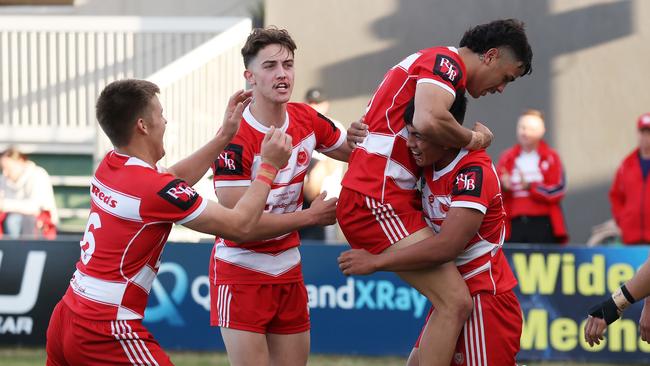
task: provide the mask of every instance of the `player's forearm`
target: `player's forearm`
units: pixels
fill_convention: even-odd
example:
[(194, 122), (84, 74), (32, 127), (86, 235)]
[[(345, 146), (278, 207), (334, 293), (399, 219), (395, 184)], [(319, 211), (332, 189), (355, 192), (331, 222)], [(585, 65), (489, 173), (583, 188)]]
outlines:
[(378, 255), (376, 263), (378, 271), (392, 271), (396, 272), (403, 271), (410, 271), (430, 268), (450, 261), (456, 258), (459, 253), (447, 249), (451, 246), (446, 246), (444, 240), (440, 240), (437, 235), (424, 241), (405, 248), (383, 253)]
[(236, 241), (245, 241), (258, 231), (258, 226), (262, 218), (267, 199), (270, 189), (269, 185), (256, 179), (252, 183), (241, 198), (233, 208), (233, 211), (237, 213), (236, 218), (232, 223), (233, 226), (241, 227), (241, 231), (237, 238), (227, 238)]
[(255, 230), (251, 232), (240, 241), (242, 247), (255, 247), (245, 242), (250, 241), (256, 241), (270, 239), (316, 224), (313, 218), (307, 210), (290, 213), (277, 214), (269, 213), (264, 213), (255, 227)]
[(443, 111), (439, 114), (432, 111), (424, 111), (420, 112), (416, 109), (414, 116), (413, 125), (416, 130), (435, 143), (444, 146), (455, 148), (462, 148), (468, 145), (472, 139), (472, 131), (461, 126), (454, 118), (452, 114), (447, 111)]
[(202, 178), (213, 163), (223, 151), (230, 141), (231, 140), (221, 135), (217, 135), (211, 140), (203, 146), (187, 157), (181, 160), (168, 169), (169, 172), (186, 181), (189, 185), (193, 186), (195, 184)]
[(647, 297), (650, 295), (650, 259), (645, 262), (634, 276), (625, 285), (632, 296), (638, 301)]
[(344, 162), (348, 162), (349, 161), (349, 157), (352, 151), (352, 147), (348, 144), (347, 143), (343, 143), (340, 147), (332, 151), (324, 153), (327, 156), (333, 159)]

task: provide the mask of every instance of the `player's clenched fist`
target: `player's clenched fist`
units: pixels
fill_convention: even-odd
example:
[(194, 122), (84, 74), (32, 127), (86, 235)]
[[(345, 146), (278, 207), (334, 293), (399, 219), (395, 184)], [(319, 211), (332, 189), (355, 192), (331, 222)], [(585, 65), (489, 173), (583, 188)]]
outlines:
[(479, 122), (476, 122), (472, 131), (472, 138), (470, 142), (466, 147), (471, 150), (476, 150), (486, 148), (490, 145), (494, 138), (493, 133), (483, 124)]
[(323, 192), (313, 200), (309, 209), (308, 210), (312, 216), (313, 225), (322, 226), (332, 225), (336, 223), (336, 204), (338, 199), (334, 197), (326, 200), (327, 192)]
[(375, 264), (378, 257), (363, 249), (352, 249), (342, 253), (338, 258), (339, 268), (346, 275), (364, 275), (371, 274), (377, 271), (378, 266)]
[(251, 101), (252, 99), (252, 91), (237, 90), (230, 98), (225, 112), (222, 126), (218, 133), (230, 140), (237, 134), (242, 117), (242, 112)]
[(261, 150), (262, 161), (272, 165), (278, 169), (284, 167), (287, 163), (292, 151), (292, 137), (279, 130), (272, 126), (266, 134), (262, 143)]

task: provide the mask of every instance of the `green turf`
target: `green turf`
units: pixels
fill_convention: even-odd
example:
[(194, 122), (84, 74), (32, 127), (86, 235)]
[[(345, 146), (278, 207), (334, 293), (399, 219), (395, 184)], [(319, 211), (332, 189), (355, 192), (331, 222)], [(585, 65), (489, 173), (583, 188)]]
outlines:
[[(373, 357), (324, 356), (320, 355), (311, 355), (308, 365), (311, 366), (402, 366), (406, 363), (404, 358), (390, 357), (377, 358)], [(0, 348), (0, 364), (3, 366), (20, 366), (45, 365), (45, 354), (44, 349), (40, 348), (36, 349), (24, 348)], [(180, 366), (229, 366), (226, 356), (220, 353), (206, 352), (207, 353), (191, 352), (170, 352), (170, 356), (175, 365)], [(572, 363), (556, 362), (552, 363), (526, 362), (520, 362), (520, 365), (533, 366), (582, 366), (587, 365), (584, 363)], [(633, 366), (620, 363), (614, 364), (598, 364), (590, 363), (589, 366)]]

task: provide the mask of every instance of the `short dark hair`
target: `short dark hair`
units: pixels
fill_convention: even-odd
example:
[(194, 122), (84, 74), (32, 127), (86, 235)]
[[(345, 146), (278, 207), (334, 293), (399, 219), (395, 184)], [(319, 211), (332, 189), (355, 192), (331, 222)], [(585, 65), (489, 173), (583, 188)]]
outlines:
[(523, 66), (523, 75), (532, 73), (532, 60), (533, 54), (525, 32), (525, 23), (516, 19), (503, 19), (484, 24), (478, 25), (465, 32), (459, 44), (460, 47), (466, 47), (477, 53), (482, 54), (491, 48), (506, 47), (513, 51), (517, 60), (522, 62)]
[(119, 147), (127, 145), (131, 138), (133, 131), (133, 126), (137, 120), (144, 114), (149, 112), (151, 100), (160, 90), (156, 84), (145, 80), (131, 79), (125, 79), (112, 82), (104, 88), (99, 97), (96, 104), (96, 117), (102, 129), (114, 146)]
[(246, 68), (248, 67), (252, 59), (257, 55), (260, 50), (269, 45), (274, 44), (278, 44), (286, 48), (293, 53), (298, 48), (286, 29), (279, 29), (273, 25), (266, 28), (254, 28), (248, 37), (244, 46), (241, 51), (243, 57), (243, 61)]
[[(467, 98), (465, 93), (457, 94), (456, 98), (453, 103), (449, 110), (458, 123), (462, 125), (465, 117), (467, 105)], [(412, 98), (405, 110), (404, 115), (404, 120), (407, 125), (412, 126), (415, 106), (414, 107), (415, 98)]]

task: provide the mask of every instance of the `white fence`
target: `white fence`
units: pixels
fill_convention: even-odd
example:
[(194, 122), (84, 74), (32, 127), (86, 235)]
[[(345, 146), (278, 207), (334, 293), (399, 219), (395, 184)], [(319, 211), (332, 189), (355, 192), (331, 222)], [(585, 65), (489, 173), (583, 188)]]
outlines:
[[(236, 56), (251, 28), (250, 20), (239, 18), (212, 18), (196, 17), (170, 18), (58, 16), (0, 16), (0, 145), (19, 144), (28, 150), (50, 152), (101, 152), (106, 146), (97, 143), (98, 129), (95, 121), (94, 106), (98, 94), (107, 83), (120, 78), (146, 78), (158, 83), (162, 90), (161, 96), (170, 124), (168, 139), (171, 160), (195, 146), (216, 130), (228, 94), (244, 85), (241, 62)], [(177, 121), (185, 123), (175, 126)]]

